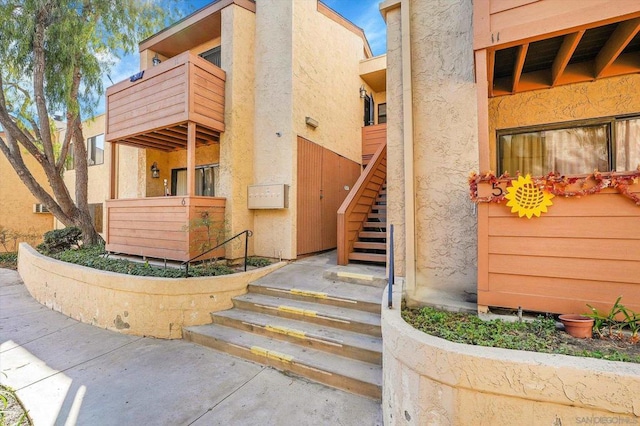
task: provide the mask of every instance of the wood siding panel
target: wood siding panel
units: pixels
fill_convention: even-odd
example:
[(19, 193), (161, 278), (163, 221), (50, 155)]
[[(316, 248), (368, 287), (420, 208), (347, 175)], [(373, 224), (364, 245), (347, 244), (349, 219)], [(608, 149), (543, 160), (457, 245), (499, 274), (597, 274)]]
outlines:
[(337, 211), (349, 192), (344, 186), (351, 188), (359, 177), (361, 168), (359, 164), (303, 138), (298, 137), (298, 172), (297, 255), (305, 254), (332, 249), (337, 246)]
[[(640, 307), (640, 207), (616, 191), (609, 189), (601, 193), (580, 198), (553, 198), (554, 205), (549, 207), (549, 212), (538, 218), (519, 218), (503, 204), (480, 205), (487, 218), (482, 220), (488, 227), (479, 226), (479, 266), (478, 305), (514, 308), (520, 306), (526, 310), (560, 313), (581, 313), (586, 311), (586, 302), (605, 310), (609, 309), (617, 297), (622, 295), (625, 305)], [(636, 193), (640, 188), (640, 184), (632, 188)]]
[(322, 250), (322, 230), (320, 225), (322, 216), (321, 205), (322, 175), (322, 164), (323, 156), (322, 147), (298, 136), (297, 184), (297, 255), (316, 252)]
[[(211, 233), (216, 235), (224, 233), (224, 216), (225, 200), (221, 198), (199, 197), (184, 197), (161, 197), (136, 199), (106, 200), (108, 233), (107, 234), (106, 249), (111, 252), (181, 261), (188, 260), (201, 252), (202, 243), (206, 241), (207, 233), (202, 227), (194, 227), (195, 220), (202, 218), (201, 213), (206, 210), (213, 224)], [(205, 257), (223, 257), (225, 252), (222, 248)]]
[(224, 131), (225, 77), (224, 71), (191, 53), (186, 52), (161, 63), (156, 67), (145, 70), (142, 78), (133, 82), (123, 81), (107, 89), (107, 109), (106, 140), (110, 142), (121, 140), (141, 134), (191, 121), (219, 132)]
[(566, 34), (572, 31), (591, 28), (638, 16), (639, 10), (637, 0), (590, 0), (586, 1), (560, 0), (480, 0), (474, 2), (474, 49), (477, 50), (499, 46), (508, 47), (523, 40), (535, 41), (550, 36)]

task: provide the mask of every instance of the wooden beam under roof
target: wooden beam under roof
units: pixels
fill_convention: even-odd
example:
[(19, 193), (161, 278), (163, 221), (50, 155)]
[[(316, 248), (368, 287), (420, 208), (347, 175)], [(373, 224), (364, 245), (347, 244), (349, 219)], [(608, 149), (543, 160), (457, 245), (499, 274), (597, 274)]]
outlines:
[(631, 40), (633, 39), (640, 29), (640, 18), (636, 18), (622, 22), (621, 22), (608, 40), (598, 54), (595, 60), (595, 78), (600, 78), (605, 71), (618, 57)]
[(585, 33), (585, 29), (580, 31), (565, 35), (562, 44), (553, 62), (551, 71), (552, 75), (552, 81), (551, 86), (553, 87), (557, 85), (560, 78), (564, 72), (570, 60), (582, 37)]
[(512, 93), (517, 93), (519, 84), (523, 69), (529, 45), (529, 43), (525, 43), (525, 44), (518, 46), (518, 49), (514, 67), (512, 83)]
[(486, 60), (487, 62), (487, 70), (488, 96), (493, 98), (494, 94), (494, 84), (495, 50), (487, 50)]

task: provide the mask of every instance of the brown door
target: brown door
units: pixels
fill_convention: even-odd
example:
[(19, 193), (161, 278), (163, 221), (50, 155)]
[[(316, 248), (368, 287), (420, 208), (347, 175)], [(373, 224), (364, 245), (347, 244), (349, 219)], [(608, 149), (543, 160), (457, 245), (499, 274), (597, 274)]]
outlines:
[(303, 254), (322, 251), (321, 206), (322, 172), (322, 147), (298, 136), (298, 150), (297, 179), (298, 183), (297, 200), (297, 254)]
[(303, 138), (298, 137), (298, 182), (297, 205), (297, 255), (322, 251), (335, 248), (337, 244), (337, 211), (359, 176), (361, 168), (358, 164)]

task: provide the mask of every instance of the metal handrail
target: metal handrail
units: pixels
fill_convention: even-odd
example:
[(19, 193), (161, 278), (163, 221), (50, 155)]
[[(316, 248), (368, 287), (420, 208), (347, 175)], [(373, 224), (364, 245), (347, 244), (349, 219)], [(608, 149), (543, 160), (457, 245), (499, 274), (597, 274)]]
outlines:
[(392, 224), (390, 225), (389, 248), (389, 269), (388, 292), (388, 308), (391, 309), (393, 304), (392, 299), (392, 288), (395, 282), (394, 261), (394, 239), (393, 235), (394, 229), (394, 225)]
[(244, 234), (246, 234), (245, 242), (244, 265), (244, 271), (246, 272), (247, 268), (248, 242), (248, 238), (252, 236), (253, 232), (250, 230), (245, 230), (230, 238), (210, 249), (201, 253), (194, 257), (186, 261), (182, 262), (180, 266), (185, 266), (185, 278), (189, 277), (188, 271), (189, 267), (189, 264), (200, 257), (205, 255), (239, 237)]

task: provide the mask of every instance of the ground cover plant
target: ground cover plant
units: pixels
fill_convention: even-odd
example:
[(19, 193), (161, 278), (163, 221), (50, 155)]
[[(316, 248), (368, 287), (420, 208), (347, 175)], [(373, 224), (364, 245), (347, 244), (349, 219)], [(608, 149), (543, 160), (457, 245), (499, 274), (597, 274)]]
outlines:
[(17, 252), (8, 252), (6, 253), (0, 253), (0, 268), (11, 269), (16, 270), (17, 268), (17, 260), (18, 256)]
[[(144, 263), (134, 262), (124, 259), (116, 259), (107, 257), (103, 246), (95, 245), (94, 246), (68, 250), (51, 255), (50, 257), (63, 261), (102, 270), (130, 275), (160, 277), (171, 278), (180, 278), (185, 276), (185, 269), (159, 267), (151, 265), (147, 262)], [(189, 271), (189, 277), (212, 276), (231, 274), (235, 272), (233, 269), (227, 266), (208, 262), (200, 265), (190, 266)]]
[(20, 425), (25, 426), (30, 426), (32, 423), (25, 410), (12, 389), (2, 385), (0, 385), (0, 426), (16, 426)]
[(625, 335), (620, 335), (616, 338), (576, 339), (557, 329), (555, 319), (550, 316), (541, 316), (532, 321), (512, 322), (498, 319), (486, 321), (473, 314), (440, 311), (430, 307), (417, 309), (403, 309), (402, 314), (403, 319), (417, 329), (429, 334), (454, 342), (481, 346), (485, 346), (587, 357), (616, 361), (640, 363), (640, 344)]

